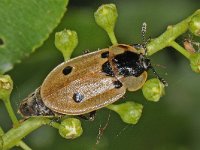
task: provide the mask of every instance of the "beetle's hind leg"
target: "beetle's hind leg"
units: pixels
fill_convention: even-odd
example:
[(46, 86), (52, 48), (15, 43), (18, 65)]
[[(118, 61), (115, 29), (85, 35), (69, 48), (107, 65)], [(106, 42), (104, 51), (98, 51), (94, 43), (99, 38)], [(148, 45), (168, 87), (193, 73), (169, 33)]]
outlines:
[(94, 121), (96, 113), (96, 111), (93, 111), (88, 114), (90, 115), (87, 114), (83, 115), (79, 115), (79, 117), (85, 120), (92, 121)]

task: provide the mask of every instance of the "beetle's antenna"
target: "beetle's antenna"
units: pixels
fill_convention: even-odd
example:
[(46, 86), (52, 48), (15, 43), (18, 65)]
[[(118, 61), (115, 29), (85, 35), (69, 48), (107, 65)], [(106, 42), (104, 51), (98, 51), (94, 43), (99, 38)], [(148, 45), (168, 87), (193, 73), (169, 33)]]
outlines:
[(168, 86), (168, 83), (161, 77), (159, 75), (153, 67), (154, 66), (149, 66), (149, 67), (160, 81), (165, 85), (163, 86)]
[(146, 42), (146, 38), (145, 37), (147, 29), (147, 25), (146, 22), (143, 22), (141, 32), (142, 36), (143, 44)]
[(146, 35), (147, 27), (147, 26), (146, 22), (143, 22), (141, 31), (142, 39), (142, 45), (145, 51), (145, 56), (147, 52), (147, 48), (146, 45), (147, 43), (145, 35)]

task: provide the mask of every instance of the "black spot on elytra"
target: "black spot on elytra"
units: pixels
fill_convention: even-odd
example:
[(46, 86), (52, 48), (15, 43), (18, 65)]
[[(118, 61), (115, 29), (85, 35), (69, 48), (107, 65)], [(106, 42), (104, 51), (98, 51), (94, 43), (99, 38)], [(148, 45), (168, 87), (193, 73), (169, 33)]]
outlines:
[(72, 68), (71, 66), (68, 66), (64, 68), (62, 72), (63, 72), (64, 75), (68, 75), (70, 72), (71, 74)]
[(0, 37), (0, 46), (4, 44), (4, 42)]
[(84, 98), (84, 95), (83, 95), (79, 93), (74, 93), (73, 98), (73, 100), (77, 103), (81, 102)]
[(101, 55), (101, 58), (108, 58), (109, 56), (109, 51), (105, 51), (107, 52), (103, 52)]
[(102, 66), (102, 72), (106, 73), (107, 76), (112, 76), (113, 78), (114, 74), (114, 73), (110, 64), (109, 61), (106, 61)]
[(120, 88), (124, 85), (118, 80), (116, 81), (113, 82), (113, 83), (115, 87), (116, 88)]

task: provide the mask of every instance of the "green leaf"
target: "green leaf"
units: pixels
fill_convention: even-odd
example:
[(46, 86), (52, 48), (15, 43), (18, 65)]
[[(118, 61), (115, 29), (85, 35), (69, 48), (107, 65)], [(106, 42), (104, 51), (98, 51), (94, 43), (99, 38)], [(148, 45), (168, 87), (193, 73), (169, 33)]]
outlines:
[(41, 45), (47, 39), (49, 35), (57, 25), (58, 25), (66, 10), (66, 5), (68, 4), (68, 0), (22, 0), (18, 1), (14, 0), (1, 0), (0, 5), (0, 73), (4, 73), (12, 69), (14, 64), (20, 62), (22, 58), (28, 55)]

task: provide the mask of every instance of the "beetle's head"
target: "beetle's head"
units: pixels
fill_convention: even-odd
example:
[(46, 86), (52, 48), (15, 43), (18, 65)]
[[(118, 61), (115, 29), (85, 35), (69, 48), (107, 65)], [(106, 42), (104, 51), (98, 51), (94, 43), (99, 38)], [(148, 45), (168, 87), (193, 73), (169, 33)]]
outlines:
[(144, 70), (148, 70), (151, 69), (158, 79), (166, 86), (168, 86), (168, 83), (161, 77), (159, 75), (155, 70), (151, 63), (150, 59), (145, 56), (146, 55), (140, 54), (140, 62), (141, 62), (144, 69)]
[(152, 67), (150, 59), (146, 57), (146, 56), (141, 53), (139, 57), (139, 59), (140, 63), (144, 69), (145, 70), (147, 70)]

